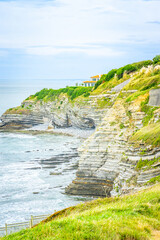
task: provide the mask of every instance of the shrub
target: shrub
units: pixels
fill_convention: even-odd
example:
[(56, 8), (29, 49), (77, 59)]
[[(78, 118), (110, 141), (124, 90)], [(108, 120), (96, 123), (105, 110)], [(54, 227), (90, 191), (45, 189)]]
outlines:
[(105, 75), (105, 81), (108, 81), (113, 78), (117, 71), (117, 69), (112, 69), (112, 70), (108, 72), (109, 73)]
[(96, 82), (94, 89), (97, 89), (99, 85), (100, 85), (104, 82), (108, 82), (109, 81), (113, 78), (116, 73), (117, 69), (112, 69), (112, 70), (107, 73), (109, 74), (103, 74), (100, 79), (100, 80)]
[(122, 129), (125, 128), (125, 125), (122, 123), (121, 122), (119, 126), (121, 130)]
[(160, 62), (160, 55), (158, 55), (153, 58), (153, 63), (155, 64), (159, 62)]
[(117, 75), (119, 79), (123, 76), (123, 67), (119, 68), (117, 71)]
[[(101, 79), (100, 80), (96, 82), (95, 87), (94, 88), (94, 90), (97, 89), (99, 85), (100, 86), (102, 84), (103, 80)], [(102, 78), (102, 77), (101, 77)]]
[(90, 93), (88, 92), (84, 94), (84, 97), (86, 97), (90, 96)]
[[(97, 89), (103, 82), (107, 82), (111, 80), (115, 75), (116, 73), (118, 78), (118, 79), (122, 78), (124, 73), (128, 74), (132, 72), (136, 71), (142, 68), (143, 66), (146, 67), (152, 64), (153, 64), (152, 60), (147, 60), (145, 61), (138, 62), (131, 64), (125, 65), (125, 66), (118, 69), (114, 69), (110, 70), (107, 74), (103, 74), (100, 80), (95, 84), (95, 88), (93, 89)], [(160, 62), (160, 59), (159, 60)]]
[(62, 93), (66, 93), (71, 99), (72, 101), (73, 99), (85, 94), (85, 96), (89, 96), (89, 92), (91, 91), (92, 87), (65, 87), (67, 88), (62, 88), (57, 90), (51, 89), (47, 89), (45, 88), (38, 92), (34, 95), (31, 97), (34, 98), (36, 97), (37, 100), (52, 100), (56, 97), (57, 97)]
[(142, 61), (135, 63), (131, 64), (137, 67), (137, 69), (139, 69), (143, 67), (146, 67), (153, 64), (152, 60), (144, 60), (146, 61)]

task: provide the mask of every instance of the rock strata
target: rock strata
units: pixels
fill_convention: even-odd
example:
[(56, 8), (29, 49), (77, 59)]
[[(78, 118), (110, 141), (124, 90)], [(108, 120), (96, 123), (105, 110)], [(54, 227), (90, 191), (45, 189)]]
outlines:
[[(105, 196), (115, 196), (123, 193), (127, 193), (136, 188), (140, 188), (142, 184), (146, 183), (153, 178), (160, 175), (160, 167), (158, 164), (156, 167), (152, 166), (147, 170), (142, 169), (138, 170), (136, 165), (140, 161), (157, 159), (160, 155), (160, 149), (153, 148), (150, 146), (147, 148), (142, 144), (138, 147), (128, 141), (130, 137), (136, 129), (140, 129), (143, 125), (142, 123), (145, 113), (139, 111), (140, 105), (130, 105), (127, 110), (120, 99), (107, 111), (107, 112), (101, 123), (96, 130), (83, 144), (79, 149), (80, 160), (79, 161), (79, 166), (76, 179), (66, 188), (66, 193), (80, 195)], [(127, 114), (129, 109), (131, 116)]]
[[(74, 102), (69, 101), (68, 97), (64, 94), (52, 102), (47, 102), (39, 101), (35, 102), (28, 100), (23, 102), (21, 106), (22, 111), (18, 110), (14, 110), (8, 111), (1, 116), (2, 123), (0, 127), (3, 128), (23, 128), (30, 127), (47, 122), (51, 127), (56, 128), (60, 128), (75, 127), (83, 129), (90, 129), (94, 128), (99, 125), (101, 121), (105, 115), (106, 111), (112, 104), (117, 95), (115, 94), (109, 94), (89, 97), (82, 100), (81, 97)], [(101, 106), (101, 103), (103, 103), (103, 109)]]
[(2, 127), (5, 128), (11, 128), (15, 129), (28, 128), (39, 124), (43, 124), (44, 123), (43, 119), (43, 115), (41, 114), (32, 113), (28, 114), (22, 114), (24, 115), (18, 114), (3, 114), (1, 118), (2, 123)]
[[(87, 97), (88, 98), (78, 97), (75, 101), (71, 101), (65, 94), (61, 94), (58, 98), (51, 102), (47, 102), (39, 101), (35, 102), (28, 100), (23, 102), (20, 109), (8, 111), (2, 115), (0, 129), (13, 129), (30, 127), (47, 122), (50, 128), (63, 128), (74, 127), (82, 129), (90, 129), (95, 128), (95, 132), (85, 141), (79, 149), (79, 163), (76, 178), (66, 189), (66, 193), (77, 195), (104, 196), (113, 196), (129, 192), (141, 187), (152, 179), (160, 175), (160, 166), (158, 158), (160, 157), (160, 149), (150, 146), (145, 146), (141, 141), (137, 147), (134, 143), (130, 142), (130, 137), (137, 131), (143, 127), (144, 119), (151, 117), (150, 121), (157, 123), (160, 118), (160, 112), (159, 108), (155, 108), (150, 117), (146, 112), (141, 111), (141, 103), (148, 99), (148, 93), (139, 96), (133, 101), (129, 103), (125, 100), (125, 96), (135, 93), (136, 90), (121, 91), (119, 94), (119, 87), (116, 92), (111, 91), (106, 94)], [(138, 167), (138, 163), (142, 162), (147, 160), (152, 162), (146, 168), (142, 167)], [(45, 167), (50, 167), (53, 163), (55, 159), (45, 161)], [(121, 88), (131, 80), (119, 86)], [(149, 98), (149, 105), (153, 101)]]

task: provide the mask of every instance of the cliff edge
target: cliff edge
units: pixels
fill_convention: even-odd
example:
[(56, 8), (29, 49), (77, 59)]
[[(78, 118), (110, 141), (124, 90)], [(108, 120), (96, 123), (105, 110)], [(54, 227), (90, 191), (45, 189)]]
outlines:
[(131, 77), (130, 81), (121, 89), (112, 107), (108, 110), (100, 124), (95, 131), (83, 144), (79, 149), (80, 158), (78, 171), (77, 172), (77, 177), (66, 190), (67, 193), (73, 194), (103, 196), (113, 196), (130, 192), (143, 187), (148, 184), (154, 183), (160, 180), (160, 101), (159, 103), (160, 90), (159, 86), (160, 82), (160, 66), (150, 66), (146, 68), (143, 68)]

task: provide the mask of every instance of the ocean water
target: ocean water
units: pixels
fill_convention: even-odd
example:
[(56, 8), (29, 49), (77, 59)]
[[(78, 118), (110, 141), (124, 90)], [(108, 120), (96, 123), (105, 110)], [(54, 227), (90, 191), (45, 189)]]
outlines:
[(82, 140), (79, 138), (60, 135), (46, 134), (40, 134), (36, 135), (15, 133), (0, 133), (0, 225), (4, 225), (5, 222), (9, 223), (25, 221), (25, 220), (29, 219), (30, 215), (38, 215), (52, 213), (55, 211), (75, 204), (83, 199), (64, 194), (65, 187), (74, 179), (78, 160), (76, 149), (80, 144)]
[[(78, 162), (77, 147), (84, 141), (83, 136), (83, 131), (79, 131), (72, 128), (72, 132), (74, 136), (47, 134), (38, 134), (10, 133), (0, 132), (0, 226), (4, 226), (5, 223), (14, 223), (28, 220), (32, 214), (33, 215), (52, 214), (55, 210), (59, 210), (86, 200), (86, 198), (74, 196), (65, 195), (65, 187), (70, 184), (75, 177)], [(46, 83), (46, 87), (58, 88), (58, 86), (52, 82), (53, 86), (51, 86), (51, 82), (44, 82), (37, 86), (20, 86), (16, 82), (14, 86), (8, 85), (1, 82), (0, 89), (0, 110), (2, 114), (7, 108), (19, 105), (22, 100), (32, 94), (44, 87)], [(67, 81), (59, 86), (64, 87)], [(85, 130), (84, 135), (87, 135)], [(70, 129), (66, 131), (69, 133)], [(90, 132), (87, 133), (89, 136)]]
[(25, 100), (29, 95), (34, 94), (44, 88), (51, 88), (55, 89), (62, 88), (68, 86), (75, 86), (77, 82), (78, 84), (82, 83), (83, 80), (79, 79), (72, 80), (68, 79), (62, 79), (46, 80), (48, 79), (40, 80), (27, 80), (27, 79), (22, 81), (20, 80), (4, 80), (0, 79), (0, 116), (8, 109), (14, 107), (19, 106), (23, 100)]

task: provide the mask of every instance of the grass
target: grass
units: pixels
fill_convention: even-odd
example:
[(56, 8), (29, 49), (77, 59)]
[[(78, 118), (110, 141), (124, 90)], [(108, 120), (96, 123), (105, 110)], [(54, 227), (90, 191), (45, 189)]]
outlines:
[(160, 182), (160, 176), (156, 176), (156, 177), (150, 179), (145, 185), (155, 184), (156, 183)]
[(148, 92), (150, 91), (145, 90), (147, 91), (138, 91), (134, 93), (129, 95), (126, 99), (126, 102), (130, 103), (131, 102), (138, 98), (139, 96), (144, 95)]
[(124, 88), (124, 90), (137, 90), (144, 91), (148, 89), (150, 89), (156, 86), (160, 83), (160, 73), (158, 73), (154, 76), (145, 76), (145, 74), (144, 74), (141, 76), (138, 75), (138, 74), (132, 79), (131, 80)]
[(125, 78), (126, 81), (129, 77), (129, 74), (138, 70), (142, 68), (142, 67), (146, 67), (154, 63), (150, 60), (148, 60), (146, 61), (136, 62), (136, 63), (125, 65), (125, 66), (118, 69), (114, 69), (110, 70), (107, 74), (103, 74), (101, 78), (95, 85), (95, 89), (100, 86), (103, 82), (108, 82), (113, 78), (114, 78), (115, 74), (118, 78), (118, 79)]
[(124, 78), (122, 79), (126, 80), (130, 77), (129, 74), (134, 72), (137, 71), (143, 67), (146, 67), (154, 63), (153, 62), (152, 60), (146, 60), (148, 61), (143, 61), (130, 64), (124, 66), (118, 69), (114, 69), (110, 70), (107, 74), (103, 74), (100, 80), (95, 84), (95, 88), (93, 89), (96, 89), (102, 84), (105, 82), (110, 82), (110, 80), (113, 80), (115, 76), (119, 79)]
[[(148, 105), (149, 99), (149, 91), (147, 90), (143, 91), (138, 91), (129, 96), (126, 100), (127, 103), (131, 103), (130, 102), (135, 100), (136, 102), (139, 99), (141, 101), (140, 105), (141, 109), (142, 110), (140, 111), (145, 113), (145, 118), (144, 116), (142, 123), (143, 121), (143, 126), (146, 126), (150, 121), (153, 117), (154, 115), (154, 111), (159, 107), (153, 107)], [(143, 98), (143, 102), (142, 100)]]
[(149, 96), (144, 100), (146, 101), (142, 101), (141, 104), (141, 111), (145, 113), (146, 114), (143, 120), (143, 126), (146, 126), (154, 115), (154, 111), (158, 108), (157, 107), (153, 107), (148, 105), (149, 100)]
[(149, 145), (156, 146), (154, 147), (159, 147), (160, 145), (160, 122), (158, 122), (156, 123), (150, 124), (142, 128), (133, 135), (130, 139), (131, 142), (137, 142), (141, 141), (146, 144)]
[(48, 219), (32, 229), (24, 230), (1, 239), (8, 240), (52, 240), (116, 240), (143, 240), (152, 239), (152, 233), (159, 233), (160, 229), (160, 183), (151, 188), (135, 194), (121, 197), (100, 199), (96, 200), (63, 210), (50, 216)]
[(136, 170), (142, 170), (140, 169), (144, 168), (144, 170), (148, 170), (152, 168), (154, 164), (159, 163), (160, 161), (160, 157), (158, 158), (156, 158), (152, 160), (142, 160), (142, 159), (138, 161), (136, 168)]
[(131, 96), (132, 100), (129, 97), (127, 101), (131, 101), (133, 100), (137, 97), (137, 93), (139, 95), (143, 94), (148, 90), (157, 86), (160, 82), (160, 71), (158, 70), (153, 69), (151, 68), (147, 73), (147, 70), (141, 71), (140, 69), (144, 66), (146, 67), (154, 63), (151, 61), (142, 61), (142, 62), (130, 64), (118, 69), (113, 69), (107, 74), (102, 75), (101, 79), (96, 83), (94, 90), (92, 93), (93, 94), (97, 95), (95, 94), (105, 93), (105, 91), (109, 90), (119, 84), (123, 82), (131, 77), (130, 73), (134, 72), (135, 75), (131, 78), (131, 81), (122, 89), (127, 91), (130, 90), (138, 90), (139, 92), (134, 94)]
[(107, 107), (112, 106), (112, 102), (111, 102), (110, 98), (105, 98), (105, 97), (101, 99), (97, 99), (97, 107), (99, 108), (103, 108)]
[(67, 94), (70, 99), (72, 100), (78, 97), (83, 95), (84, 97), (88, 97), (90, 94), (91, 89), (92, 91), (92, 87), (65, 87), (67, 88), (56, 89), (58, 90), (50, 89), (45, 88), (38, 92), (34, 95), (33, 95), (26, 99), (26, 100), (30, 100), (32, 99), (37, 100), (52, 101), (61, 94)]
[(119, 126), (121, 130), (122, 129), (125, 128), (125, 125), (122, 123), (121, 122)]
[(91, 95), (95, 95), (104, 93), (108, 90), (112, 89), (113, 88), (119, 84), (125, 81), (127, 79), (123, 78), (119, 79), (115, 76), (116, 77), (113, 77), (110, 81), (104, 82), (96, 89), (91, 93)]
[(24, 107), (18, 106), (20, 107), (12, 108), (8, 109), (4, 114), (18, 114), (22, 115), (22, 114), (26, 115), (30, 114), (31, 110), (30, 112), (30, 109), (22, 108)]

